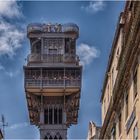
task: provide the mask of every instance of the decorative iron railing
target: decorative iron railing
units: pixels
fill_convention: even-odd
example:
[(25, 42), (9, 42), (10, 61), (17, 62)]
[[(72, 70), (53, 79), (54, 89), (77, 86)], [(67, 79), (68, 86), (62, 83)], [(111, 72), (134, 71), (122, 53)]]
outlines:
[(35, 23), (31, 23), (33, 24), (29, 24), (27, 28), (27, 33), (36, 32), (43, 32), (41, 33), (45, 32), (49, 33), (56, 32), (65, 32), (63, 33), (68, 32), (77, 32), (75, 33), (79, 34), (79, 28), (76, 24), (72, 23), (60, 24), (45, 24)]
[(38, 62), (53, 63), (78, 63), (79, 61), (79, 57), (77, 55), (73, 55), (65, 54), (66, 55), (58, 54), (29, 54), (27, 58), (27, 61), (30, 62)]
[(43, 88), (50, 87), (80, 87), (81, 83), (82, 82), (78, 79), (69, 80), (63, 79), (61, 80), (57, 79), (59, 80), (53, 79), (49, 79), (45, 80), (41, 79), (40, 80), (36, 79), (38, 80), (32, 79), (26, 79), (25, 82), (25, 87), (28, 88), (26, 87), (31, 88), (36, 88), (45, 87)]

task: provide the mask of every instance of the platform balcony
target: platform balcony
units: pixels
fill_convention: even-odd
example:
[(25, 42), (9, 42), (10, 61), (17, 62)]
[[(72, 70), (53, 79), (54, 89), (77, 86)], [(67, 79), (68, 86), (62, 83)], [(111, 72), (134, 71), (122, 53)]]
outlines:
[(79, 60), (80, 61), (78, 56), (76, 55), (71, 55), (67, 54), (63, 55), (64, 54), (29, 54), (27, 60), (27, 61), (29, 64), (32, 63), (42, 62), (45, 63), (74, 63), (79, 64)]
[(42, 93), (47, 96), (52, 96), (57, 95), (55, 96), (60, 96), (64, 95), (64, 92), (66, 95), (70, 95), (70, 94), (79, 92), (81, 88), (81, 67), (79, 67), (74, 70), (66, 69), (68, 70), (60, 69), (62, 70), (58, 70), (52, 69), (54, 70), (48, 69), (39, 69), (41, 68), (35, 69), (25, 69), (25, 88), (27, 92), (30, 92), (34, 94), (40, 95), (40, 93)]

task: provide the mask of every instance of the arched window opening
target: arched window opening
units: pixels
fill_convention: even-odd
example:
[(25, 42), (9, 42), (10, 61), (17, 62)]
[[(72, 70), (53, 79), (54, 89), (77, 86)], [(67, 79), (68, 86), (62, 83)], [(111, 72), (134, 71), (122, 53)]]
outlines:
[(44, 139), (48, 139), (48, 137), (46, 135)]
[(32, 51), (31, 49), (32, 53), (36, 53), (39, 54), (41, 53), (41, 41), (40, 40), (36, 40), (32, 43), (33, 47), (32, 45)]
[(52, 124), (52, 115), (53, 117), (52, 112), (53, 114), (51, 107), (49, 110), (49, 124)]
[(63, 137), (59, 136), (59, 140), (63, 139), (61, 138)]
[(62, 107), (58, 108), (60, 107), (52, 107), (50, 106), (45, 109), (44, 110), (44, 123), (47, 124), (62, 124), (63, 120), (63, 116)]
[(48, 109), (45, 109), (44, 112), (44, 120), (45, 124), (48, 124)]
[(62, 109), (59, 109), (59, 124), (62, 124)]
[(49, 138), (49, 139), (53, 139), (51, 135)]
[(57, 108), (55, 108), (54, 111), (54, 124), (57, 124)]
[(39, 41), (36, 46), (36, 53), (39, 53), (40, 55), (41, 51), (41, 41)]

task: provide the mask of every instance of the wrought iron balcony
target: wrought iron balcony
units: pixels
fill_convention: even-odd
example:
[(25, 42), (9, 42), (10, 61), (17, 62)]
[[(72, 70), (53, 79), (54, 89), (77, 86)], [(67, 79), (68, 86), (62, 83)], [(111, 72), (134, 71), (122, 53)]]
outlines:
[(38, 62), (53, 63), (77, 63), (78, 65), (79, 61), (79, 57), (77, 55), (73, 55), (65, 54), (66, 55), (58, 54), (29, 54), (27, 58), (27, 60), (29, 63), (32, 62)]
[(80, 87), (81, 83), (81, 80), (79, 79), (75, 79), (71, 80), (65, 79), (59, 80), (61, 79), (46, 79), (48, 80), (44, 79), (25, 79), (25, 87), (30, 88), (38, 88), (43, 87), (41, 88), (52, 87), (59, 87), (57, 88), (62, 87)]

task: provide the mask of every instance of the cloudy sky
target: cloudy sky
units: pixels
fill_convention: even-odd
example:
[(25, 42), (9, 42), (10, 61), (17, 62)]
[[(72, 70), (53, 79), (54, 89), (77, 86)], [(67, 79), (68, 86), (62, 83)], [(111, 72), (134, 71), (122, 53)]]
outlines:
[(29, 42), (26, 36), (26, 27), (29, 23), (34, 22), (49, 23), (47, 22), (57, 23), (61, 23), (74, 22), (79, 26), (80, 30), (80, 36), (77, 42), (77, 52), (79, 55), (81, 60), (81, 64), (84, 66), (83, 73), (82, 89), (80, 105), (78, 125), (72, 125), (68, 131), (68, 138), (74, 139), (78, 138), (83, 139), (87, 138), (88, 124), (90, 120), (94, 121), (97, 125), (101, 125), (101, 118), (100, 101), (101, 91), (102, 87), (108, 59), (115, 31), (118, 18), (120, 13), (124, 7), (124, 2), (122, 1), (112, 2), (114, 1), (73, 1), (65, 2), (67, 1), (56, 2), (42, 1), (44, 2), (34, 1), (2, 1), (0, 0), (0, 114), (4, 114), (5, 118), (8, 123), (8, 127), (5, 128), (6, 132), (6, 139), (12, 138), (13, 139), (35, 139), (39, 138), (39, 134), (38, 130), (35, 126), (31, 126), (29, 122), (28, 113), (25, 95), (24, 91), (23, 66), (25, 63), (25, 59), (29, 52)]

